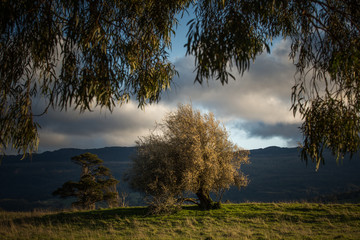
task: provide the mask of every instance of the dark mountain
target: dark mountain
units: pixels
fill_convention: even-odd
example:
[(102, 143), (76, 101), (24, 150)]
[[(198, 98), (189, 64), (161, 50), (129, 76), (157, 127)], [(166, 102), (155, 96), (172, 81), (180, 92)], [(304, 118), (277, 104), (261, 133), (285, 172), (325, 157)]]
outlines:
[[(223, 200), (234, 202), (252, 201), (265, 202), (312, 200), (319, 200), (324, 201), (328, 200), (349, 201), (359, 200), (360, 193), (360, 176), (358, 172), (360, 168), (360, 159), (356, 155), (352, 159), (346, 158), (338, 163), (330, 153), (326, 153), (326, 164), (320, 166), (319, 171), (315, 172), (315, 164), (310, 162), (307, 164), (300, 160), (297, 148), (286, 148), (270, 147), (263, 149), (252, 150), (250, 156), (251, 164), (242, 167), (242, 171), (249, 176), (250, 184), (240, 191), (231, 188), (224, 196)], [(21, 160), (21, 156), (5, 156), (0, 166), (0, 208), (7, 210), (29, 210), (35, 208), (60, 208), (68, 206), (70, 201), (65, 201), (54, 197), (50, 194), (68, 180), (78, 180), (81, 168), (70, 161), (71, 157), (87, 152), (95, 153), (104, 161), (104, 165), (110, 168), (114, 177), (120, 180), (119, 191), (129, 193), (128, 202), (132, 205), (142, 204), (140, 194), (130, 190), (122, 180), (123, 173), (128, 169), (131, 163), (131, 156), (136, 150), (132, 147), (109, 147), (98, 149), (61, 149), (56, 151), (33, 154), (32, 158)]]
[[(71, 180), (78, 181), (81, 171), (79, 166), (71, 162), (71, 157), (87, 152), (97, 154), (100, 158), (104, 160), (104, 165), (109, 168), (115, 178), (121, 180), (124, 172), (130, 165), (131, 157), (135, 150), (135, 147), (108, 147), (99, 149), (62, 149), (51, 152), (46, 152), (39, 154), (33, 154), (32, 157), (21, 160), (21, 156), (5, 156), (0, 166), (0, 208), (8, 210), (26, 210), (34, 208), (40, 208), (49, 207), (60, 208), (69, 206), (69, 201), (65, 201), (52, 196), (52, 192), (61, 187), (64, 182)], [(121, 186), (118, 191), (124, 191), (129, 192), (128, 186), (121, 181)], [(131, 200), (135, 205), (138, 200)], [(136, 198), (140, 194), (135, 194)]]
[[(290, 148), (268, 147), (270, 148), (252, 150), (250, 154), (251, 163), (242, 167), (244, 173), (249, 175), (250, 181), (248, 186), (240, 191), (236, 189), (230, 189), (224, 197), (234, 202), (253, 201), (267, 202), (313, 200), (321, 199), (326, 200), (328, 196), (332, 196), (330, 200), (334, 200), (336, 195), (346, 193), (355, 193), (360, 191), (360, 177), (359, 173), (360, 167), (360, 162), (359, 155), (353, 156), (353, 158), (346, 157), (337, 163), (336, 158), (329, 152), (325, 152), (325, 164), (321, 165), (318, 171), (316, 171), (316, 164), (311, 161), (307, 163), (301, 160), (298, 148)], [(360, 201), (359, 196), (356, 200)]]

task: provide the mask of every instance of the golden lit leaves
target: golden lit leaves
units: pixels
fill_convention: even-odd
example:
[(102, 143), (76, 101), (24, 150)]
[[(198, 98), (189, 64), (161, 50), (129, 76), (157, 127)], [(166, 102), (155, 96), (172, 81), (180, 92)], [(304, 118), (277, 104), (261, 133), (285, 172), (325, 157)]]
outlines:
[(130, 184), (136, 189), (143, 191), (154, 199), (159, 198), (166, 202), (165, 195), (169, 198), (179, 198), (181, 204), (181, 200), (188, 191), (197, 194), (201, 193), (205, 196), (209, 197), (210, 192), (216, 193), (219, 202), (221, 199), (222, 193), (232, 185), (238, 186), (239, 188), (247, 185), (247, 178), (240, 171), (240, 165), (248, 162), (248, 151), (242, 150), (228, 140), (228, 134), (225, 128), (217, 121), (212, 113), (202, 115), (199, 111), (193, 110), (191, 105), (179, 105), (178, 110), (169, 114), (158, 127), (162, 131), (158, 135), (154, 133), (142, 138), (137, 142), (138, 146), (138, 152), (134, 159), (134, 163), (129, 175)]

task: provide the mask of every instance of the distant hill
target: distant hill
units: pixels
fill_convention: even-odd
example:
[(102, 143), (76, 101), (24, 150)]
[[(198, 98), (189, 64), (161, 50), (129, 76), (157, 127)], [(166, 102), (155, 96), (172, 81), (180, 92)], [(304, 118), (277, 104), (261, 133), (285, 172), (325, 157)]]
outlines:
[[(360, 190), (360, 162), (359, 155), (353, 156), (352, 160), (348, 157), (337, 163), (335, 157), (329, 152), (324, 152), (325, 164), (320, 166), (319, 170), (315, 172), (315, 163), (301, 161), (298, 148), (290, 148), (268, 147), (270, 148), (252, 150), (250, 156), (251, 163), (242, 167), (244, 173), (249, 175), (250, 183), (245, 189), (238, 191), (235, 188), (228, 191), (225, 197), (234, 202), (252, 201), (267, 202), (312, 200), (326, 200), (328, 196), (332, 196), (331, 200), (335, 200), (334, 196), (339, 194), (357, 192)], [(356, 198), (360, 202), (360, 198)]]
[[(223, 200), (234, 202), (254, 201), (259, 202), (297, 201), (306, 200), (358, 201), (360, 186), (360, 160), (358, 156), (354, 156), (351, 160), (346, 158), (338, 164), (330, 153), (325, 153), (326, 164), (321, 166), (319, 171), (315, 172), (315, 166), (311, 161), (307, 164), (300, 160), (298, 149), (294, 148), (288, 148), (268, 147), (270, 148), (252, 150), (250, 156), (251, 164), (242, 167), (242, 171), (249, 176), (250, 184), (240, 191), (232, 188), (225, 194)], [(143, 204), (139, 193), (132, 192), (122, 180), (123, 173), (128, 169), (131, 163), (131, 155), (135, 153), (135, 147), (109, 147), (98, 149), (65, 149), (33, 155), (31, 159), (20, 160), (21, 156), (5, 156), (0, 167), (0, 208), (7, 210), (29, 210), (35, 208), (60, 208), (68, 206), (70, 201), (65, 201), (54, 197), (50, 194), (68, 180), (78, 180), (81, 168), (70, 161), (71, 157), (87, 152), (95, 153), (104, 161), (104, 165), (109, 167), (115, 177), (120, 180), (119, 192), (124, 191), (129, 193), (128, 201), (130, 205), (139, 205)]]

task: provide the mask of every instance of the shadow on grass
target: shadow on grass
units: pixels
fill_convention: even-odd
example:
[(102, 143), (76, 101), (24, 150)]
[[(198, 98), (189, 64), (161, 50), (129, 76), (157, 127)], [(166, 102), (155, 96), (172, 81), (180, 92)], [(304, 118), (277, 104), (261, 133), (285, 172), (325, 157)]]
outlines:
[(117, 221), (123, 219), (140, 218), (148, 216), (146, 207), (129, 207), (127, 208), (122, 208), (104, 209), (88, 211), (74, 211), (55, 213), (54, 214), (50, 213), (43, 216), (28, 217), (15, 219), (14, 222), (19, 223), (40, 224), (45, 225), (52, 224), (50, 225), (65, 224), (63, 223), (72, 224), (78, 226), (87, 225), (85, 226), (94, 225), (98, 227), (102, 225), (106, 225), (110, 221)]
[[(72, 225), (81, 227), (82, 226), (87, 226), (102, 227), (106, 226), (110, 222), (114, 222), (129, 219), (138, 219), (152, 217), (161, 217), (161, 215), (149, 215), (147, 207), (127, 207), (125, 208), (121, 208), (105, 209), (86, 211), (72, 211), (46, 214), (42, 216), (26, 217), (21, 217), (14, 219), (14, 223), (19, 224), (53, 225), (71, 224)], [(182, 207), (181, 212), (186, 215), (188, 212), (197, 211), (202, 212), (200, 208), (196, 205), (186, 205)]]
[[(105, 209), (90, 211), (75, 211), (69, 212), (51, 213), (40, 216), (26, 217), (19, 217), (13, 220), (13, 223), (50, 226), (68, 224), (75, 227), (106, 228), (109, 223), (116, 225), (121, 222), (121, 224), (130, 224), (139, 220), (143, 220), (152, 222), (160, 219), (164, 220), (182, 220), (193, 217), (199, 219), (203, 217), (209, 217), (221, 220), (225, 217), (245, 221), (260, 219), (267, 222), (291, 222), (318, 223), (326, 219), (337, 222), (354, 222), (358, 221), (358, 214), (354, 214), (342, 205), (319, 205), (287, 204), (255, 204), (234, 204), (226, 205), (225, 203), (221, 209), (211, 210), (206, 211), (202, 210), (196, 205), (186, 205), (182, 207), (182, 210), (176, 213), (167, 215), (149, 215), (147, 207), (135, 207), (121, 208)], [(351, 205), (352, 209), (360, 209), (355, 205)]]

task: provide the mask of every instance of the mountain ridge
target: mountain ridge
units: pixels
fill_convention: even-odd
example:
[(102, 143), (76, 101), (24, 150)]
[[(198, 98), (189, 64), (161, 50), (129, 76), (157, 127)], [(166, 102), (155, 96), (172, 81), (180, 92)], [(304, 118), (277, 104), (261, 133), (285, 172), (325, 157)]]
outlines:
[[(250, 150), (250, 164), (242, 166), (241, 170), (249, 176), (250, 184), (239, 192), (235, 187), (225, 193), (223, 200), (228, 200), (232, 202), (241, 202), (252, 201), (263, 202), (298, 201), (317, 198), (322, 200), (321, 196), (360, 190), (360, 178), (358, 172), (360, 168), (360, 162), (358, 154), (351, 159), (347, 157), (337, 165), (335, 158), (329, 152), (325, 152), (326, 165), (321, 165), (319, 171), (315, 172), (315, 164), (311, 162), (306, 163), (299, 158), (299, 148), (284, 148), (272, 146), (266, 148)], [(28, 209), (32, 209), (36, 206), (41, 208), (52, 207), (61, 208), (68, 205), (70, 201), (64, 201), (53, 197), (51, 193), (68, 180), (78, 180), (81, 169), (70, 161), (71, 157), (87, 152), (95, 153), (104, 161), (104, 165), (109, 167), (115, 177), (120, 180), (119, 191), (129, 193), (128, 201), (130, 205), (136, 205), (143, 204), (140, 194), (132, 191), (122, 179), (123, 174), (130, 167), (132, 155), (136, 152), (136, 147), (121, 147), (114, 146), (105, 148), (87, 149), (67, 148), (35, 154), (30, 158), (20, 160), (22, 155), (5, 156), (0, 167), (0, 208), (8, 210), (16, 210), (29, 203)], [(46, 203), (41, 205), (34, 203)]]

